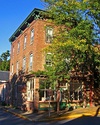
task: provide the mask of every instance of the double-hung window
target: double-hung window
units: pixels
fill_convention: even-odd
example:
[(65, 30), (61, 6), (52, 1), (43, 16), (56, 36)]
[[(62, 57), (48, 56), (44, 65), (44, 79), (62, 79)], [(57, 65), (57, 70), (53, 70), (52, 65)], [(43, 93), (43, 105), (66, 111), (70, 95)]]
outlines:
[(19, 62), (17, 60), (16, 67), (16, 74), (18, 75), (19, 66)]
[(26, 67), (26, 57), (24, 57), (23, 60), (23, 71), (25, 71)]
[(29, 81), (27, 81), (27, 100), (29, 101), (33, 101), (33, 98), (34, 94), (33, 96), (34, 90), (34, 79), (29, 79)]
[(18, 42), (17, 51), (18, 54), (20, 50), (20, 42)]
[(32, 44), (34, 39), (34, 29), (32, 29), (31, 32), (30, 44)]
[(27, 36), (25, 34), (24, 39), (24, 50), (26, 48)]
[(47, 53), (46, 56), (45, 60), (46, 66), (52, 66), (52, 54), (51, 53)]
[(13, 75), (14, 71), (14, 65), (12, 63), (11, 71), (11, 75)]
[(14, 46), (12, 46), (12, 48), (11, 55), (13, 59), (14, 53)]
[(29, 71), (33, 70), (32, 69), (33, 61), (33, 54), (31, 52), (30, 56), (29, 67)]
[(53, 28), (51, 27), (46, 27), (46, 41), (47, 43), (51, 43), (53, 39)]

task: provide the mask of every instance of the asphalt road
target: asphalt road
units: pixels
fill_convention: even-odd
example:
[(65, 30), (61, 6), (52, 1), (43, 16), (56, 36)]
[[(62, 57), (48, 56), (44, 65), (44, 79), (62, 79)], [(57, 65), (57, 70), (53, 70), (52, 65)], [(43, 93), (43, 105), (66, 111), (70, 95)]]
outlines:
[(62, 121), (61, 120), (60, 125), (100, 125), (100, 117), (94, 117), (88, 116), (84, 116), (82, 117), (68, 121), (64, 120), (66, 121)]
[(10, 113), (3, 111), (5, 110), (0, 109), (0, 125), (100, 125), (100, 117), (96, 117), (86, 116), (71, 120), (67, 121), (69, 120), (58, 121), (54, 121), (50, 122), (46, 123), (48, 122), (34, 122), (22, 119), (22, 118), (17, 117)]
[[(45, 122), (46, 123), (42, 122), (35, 122), (27, 120), (25, 120), (14, 115), (10, 113), (5, 111), (1, 108), (0, 109), (0, 125), (50, 125), (53, 123), (51, 122), (47, 122), (49, 123)], [(54, 125), (55, 125), (55, 124), (53, 121)]]
[[(13, 115), (9, 113), (4, 111), (1, 109), (0, 110), (0, 125), (32, 125), (32, 123), (26, 120), (24, 120)], [(33, 123), (33, 125), (34, 125), (34, 124)]]

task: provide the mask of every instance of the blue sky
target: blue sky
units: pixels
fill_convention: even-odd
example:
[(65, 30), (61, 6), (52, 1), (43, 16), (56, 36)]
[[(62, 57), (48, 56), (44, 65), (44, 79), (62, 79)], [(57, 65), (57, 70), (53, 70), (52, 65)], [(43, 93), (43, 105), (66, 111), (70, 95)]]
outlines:
[(43, 1), (42, 3), (41, 0), (0, 0), (0, 18), (1, 16), (0, 21), (0, 56), (3, 52), (7, 52), (5, 51), (10, 50), (11, 45), (9, 41), (10, 36), (13, 34), (18, 27), (30, 13), (34, 8), (44, 9)]

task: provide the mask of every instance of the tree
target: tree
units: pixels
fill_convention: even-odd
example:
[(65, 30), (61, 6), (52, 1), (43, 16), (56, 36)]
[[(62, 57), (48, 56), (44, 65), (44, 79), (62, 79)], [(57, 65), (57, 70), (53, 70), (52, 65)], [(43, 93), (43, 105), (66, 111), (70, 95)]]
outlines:
[(10, 51), (8, 49), (7, 51), (1, 54), (1, 58), (3, 61), (7, 61), (10, 56)]
[(95, 76), (95, 71), (100, 69), (100, 51), (98, 47), (98, 44), (100, 44), (100, 4), (99, 0), (92, 0), (94, 1), (88, 0), (43, 0), (46, 6), (46, 9), (49, 15), (52, 20), (54, 25), (56, 25), (58, 33), (57, 31), (54, 35), (54, 36), (52, 44), (46, 49), (46, 52), (51, 52), (52, 54), (52, 67), (47, 67), (46, 65), (46, 70), (48, 75), (50, 79), (60, 81), (64, 79), (70, 78), (69, 71), (75, 70), (76, 72), (80, 72), (84, 75), (85, 74), (86, 75), (87, 73), (87, 79), (89, 76), (90, 82), (90, 84), (94, 84)]
[(8, 49), (7, 51), (1, 54), (0, 59), (0, 70), (7, 71), (9, 71), (10, 67), (10, 61), (9, 56), (10, 58), (10, 53)]

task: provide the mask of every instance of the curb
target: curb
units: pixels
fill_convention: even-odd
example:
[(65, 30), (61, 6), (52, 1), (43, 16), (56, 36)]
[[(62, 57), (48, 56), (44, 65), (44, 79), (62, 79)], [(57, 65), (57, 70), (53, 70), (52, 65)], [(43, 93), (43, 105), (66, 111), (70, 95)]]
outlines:
[(24, 116), (14, 112), (7, 110), (8, 109), (3, 109), (3, 110), (12, 114), (16, 116), (25, 120), (32, 120)]
[[(90, 116), (94, 117), (96, 113), (96, 112), (87, 113), (87, 112), (80, 114), (70, 114), (69, 116), (63, 115), (65, 116), (53, 117), (48, 117), (41, 120), (42, 119), (38, 120), (40, 119), (36, 120), (34, 120), (27, 117), (19, 114), (15, 112), (11, 111), (10, 111), (7, 109), (3, 108), (3, 110), (12, 114), (16, 116), (25, 120), (27, 120), (35, 122), (39, 121), (40, 122), (54, 121), (62, 120), (66, 120), (65, 119), (69, 120), (77, 118), (84, 116)], [(100, 113), (97, 114), (100, 115)]]
[[(37, 120), (41, 122), (48, 121), (52, 121), (65, 120), (69, 120), (78, 118), (84, 116), (88, 116), (95, 117), (95, 112), (91, 112), (93, 113), (89, 113), (75, 114), (71, 114), (68, 116), (64, 115), (66, 116), (57, 117), (53, 118), (49, 118), (42, 120)], [(100, 113), (97, 114), (100, 115)]]
[(68, 116), (64, 116), (52, 118), (47, 118), (42, 120), (38, 120), (39, 122), (52, 121), (56, 121), (61, 120), (59, 121), (64, 120), (69, 120), (78, 118), (84, 116), (92, 116), (93, 118), (94, 115), (90, 113), (84, 113), (82, 114), (75, 114)]
[(64, 116), (61, 116), (53, 118), (47, 117), (49, 118), (45, 118), (41, 120), (42, 119), (38, 120), (34, 120), (27, 117), (14, 112), (10, 111), (7, 109), (3, 108), (3, 110), (12, 114), (16, 116), (25, 120), (27, 120), (35, 122), (39, 121), (40, 122), (51, 121), (55, 121), (69, 119), (67, 120), (80, 117), (83, 116), (79, 114), (75, 115), (67, 116), (68, 117)]

